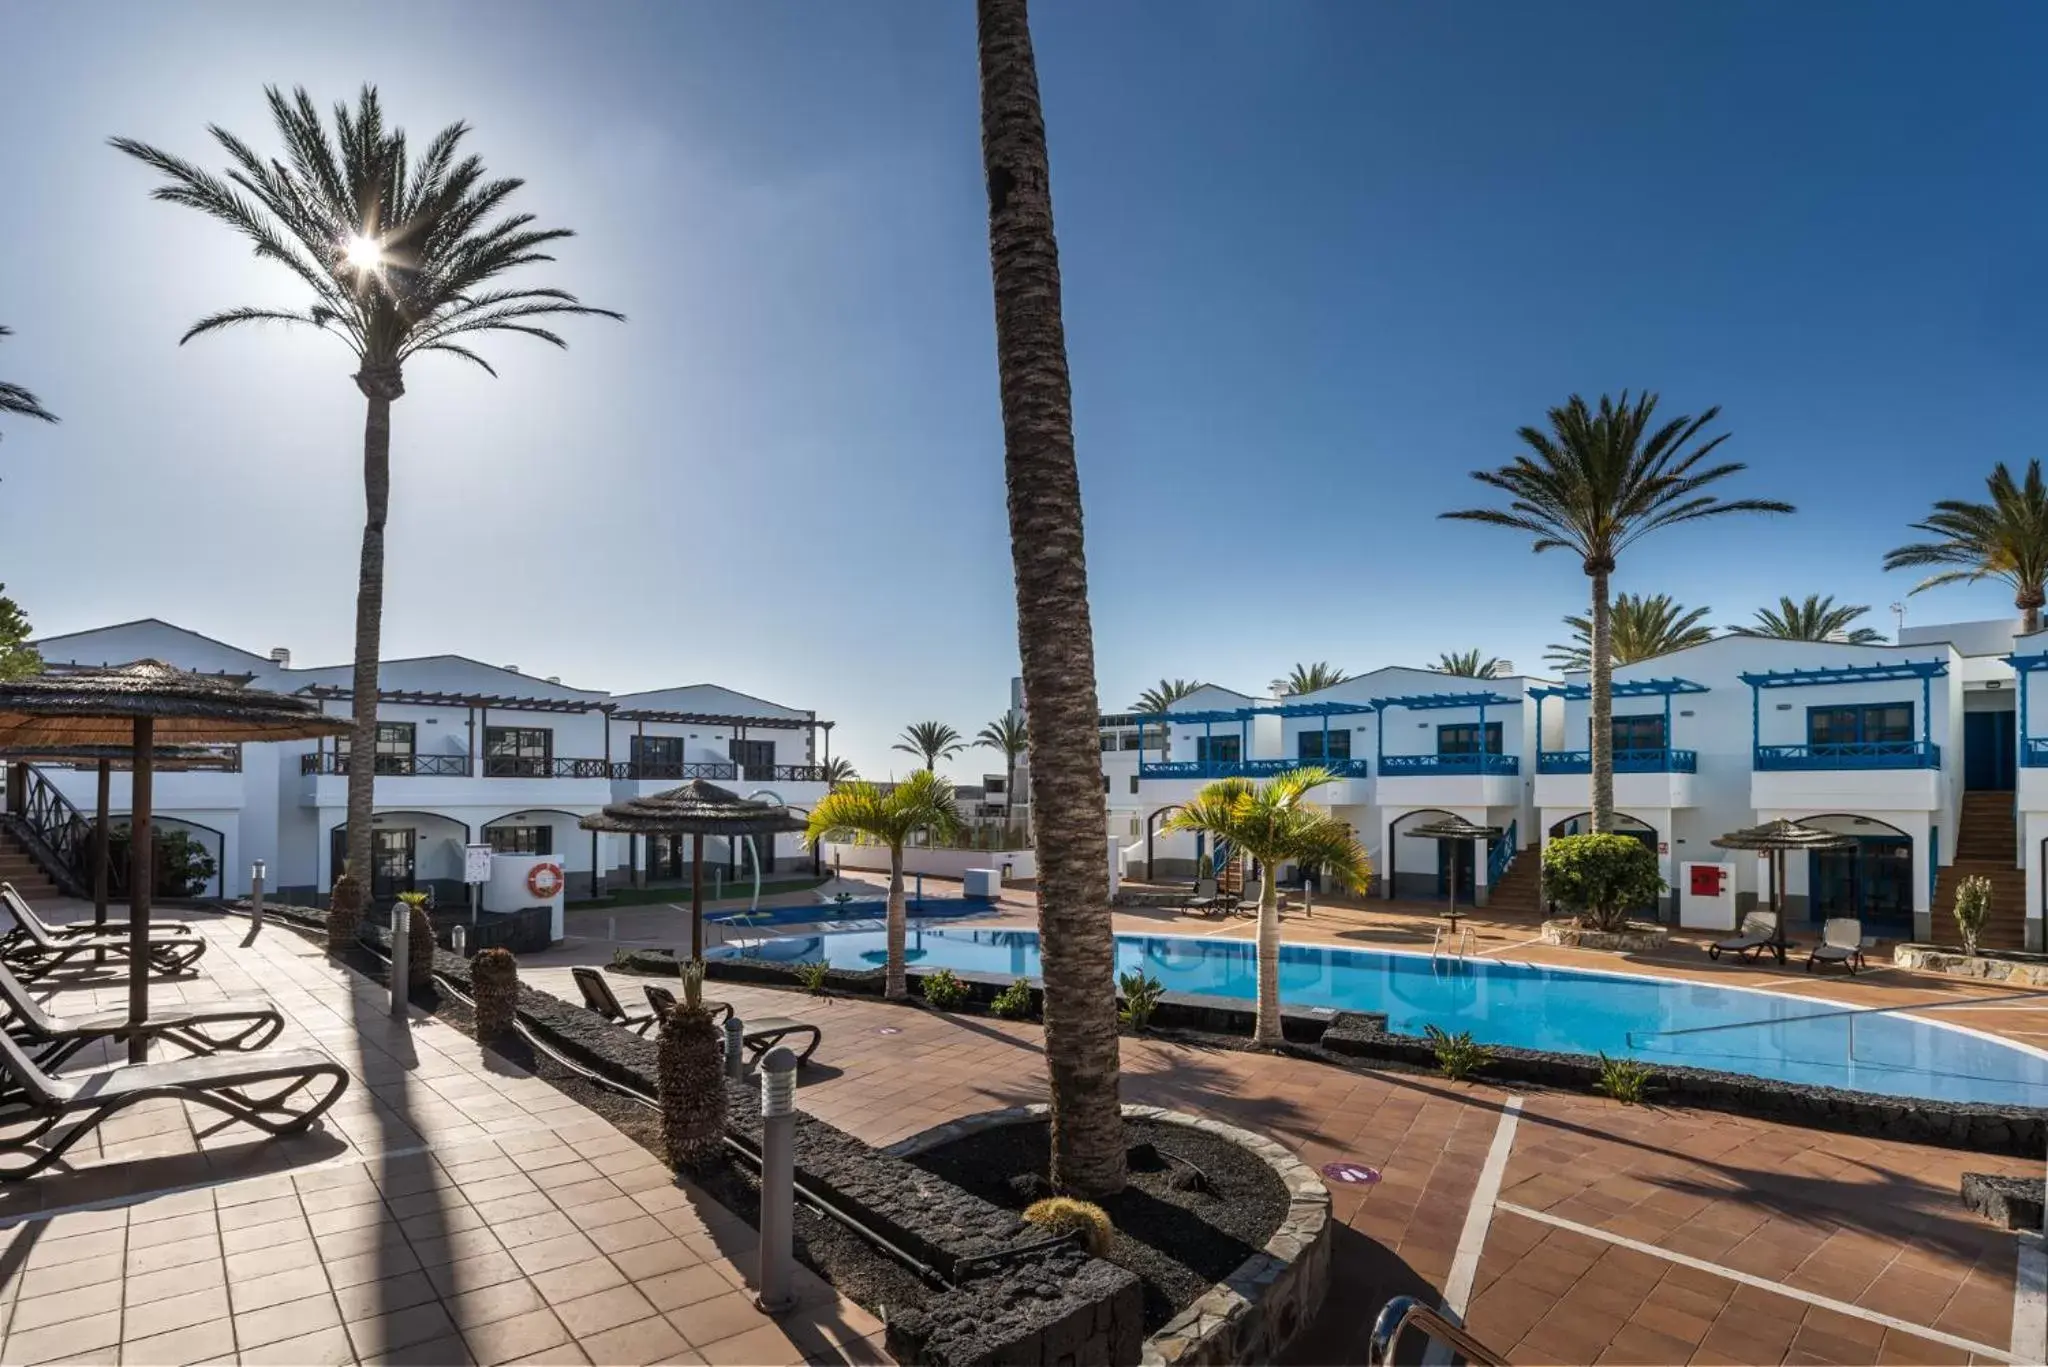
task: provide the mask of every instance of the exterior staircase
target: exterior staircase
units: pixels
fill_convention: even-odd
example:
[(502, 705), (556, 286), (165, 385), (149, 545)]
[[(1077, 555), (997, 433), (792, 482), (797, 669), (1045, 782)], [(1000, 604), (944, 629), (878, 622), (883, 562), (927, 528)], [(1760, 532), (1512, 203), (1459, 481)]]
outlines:
[(1541, 905), (1540, 873), (1541, 869), (1541, 851), (1533, 847), (1521, 849), (1499, 882), (1490, 886), (1488, 903), (1483, 913), (1488, 916), (1526, 916), (1532, 919), (1540, 919)]
[(32, 903), (60, 898), (62, 894), (58, 887), (12, 829), (0, 824), (0, 881), (10, 882), (22, 896)]
[(1982, 875), (1992, 882), (1991, 918), (1980, 937), (1981, 948), (2015, 950), (2024, 949), (2025, 875), (2017, 865), (2017, 831), (2011, 791), (1977, 790), (1965, 791), (1953, 863), (1940, 867), (1932, 910), (1932, 938), (1941, 945), (1959, 942), (1952, 915), (1957, 887), (1964, 878)]

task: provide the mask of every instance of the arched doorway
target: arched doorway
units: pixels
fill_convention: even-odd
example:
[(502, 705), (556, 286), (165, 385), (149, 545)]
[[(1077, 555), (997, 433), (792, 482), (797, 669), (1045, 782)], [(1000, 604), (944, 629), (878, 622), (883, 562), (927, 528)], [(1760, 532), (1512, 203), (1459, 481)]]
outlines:
[(1826, 814), (1799, 818), (1800, 825), (1853, 837), (1855, 845), (1846, 849), (1808, 851), (1806, 907), (1811, 921), (1817, 924), (1829, 918), (1853, 918), (1863, 921), (1867, 929), (1910, 934), (1914, 916), (1913, 839), (1907, 832), (1873, 817), (1850, 814)]
[[(374, 902), (385, 903), (405, 891), (429, 891), (437, 902), (461, 899), (463, 848), (469, 841), (470, 827), (466, 823), (441, 814), (421, 811), (378, 811), (372, 817), (370, 895)], [(329, 888), (346, 861), (347, 825), (342, 821), (330, 829)]]
[[(1146, 818), (1144, 830), (1146, 865), (1146, 882), (1155, 882), (1156, 856), (1155, 845), (1159, 827), (1166, 818), (1179, 809), (1180, 804), (1169, 804), (1153, 810)], [(1197, 833), (1197, 860), (1200, 856), (1201, 836)]]
[(1384, 883), (1387, 897), (1419, 899), (1448, 896), (1455, 863), (1459, 897), (1470, 903), (1474, 892), (1474, 868), (1476, 861), (1468, 850), (1454, 857), (1453, 842), (1406, 836), (1404, 829), (1455, 818), (1453, 813), (1443, 809), (1420, 809), (1403, 813), (1387, 824)]

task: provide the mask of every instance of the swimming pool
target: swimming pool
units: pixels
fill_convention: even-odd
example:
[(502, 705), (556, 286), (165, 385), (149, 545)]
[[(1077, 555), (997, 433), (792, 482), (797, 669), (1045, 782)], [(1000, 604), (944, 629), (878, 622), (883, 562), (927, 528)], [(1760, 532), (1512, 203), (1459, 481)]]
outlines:
[[(1888, 1012), (1857, 1011), (1808, 998), (1673, 979), (1545, 967), (1483, 959), (1435, 960), (1426, 955), (1290, 944), (1282, 947), (1279, 981), (1283, 999), (1292, 1006), (1383, 1012), (1394, 1031), (1419, 1035), (1428, 1024), (1487, 1043), (1551, 1051), (1632, 1056), (1648, 1062), (1730, 1070), (1789, 1082), (1943, 1100), (2048, 1106), (2048, 1055), (1964, 1029)], [(1247, 940), (1117, 936), (1117, 971), (1142, 968), (1170, 991), (1250, 1000), (1256, 993), (1254, 946)], [(1037, 936), (1033, 932), (912, 927), (909, 952), (917, 966), (1036, 978), (1039, 974)], [(774, 939), (711, 951), (722, 958), (743, 953), (788, 962), (827, 960), (839, 968), (871, 968), (885, 957), (886, 941), (881, 931), (850, 931)]]
[[(886, 919), (887, 899), (856, 899), (844, 902), (826, 901), (803, 905), (765, 907), (752, 911), (727, 911), (708, 915), (706, 919), (723, 924), (747, 926), (768, 926)], [(990, 900), (959, 897), (928, 897), (906, 901), (906, 914), (911, 919), (948, 919), (993, 912), (997, 907)]]

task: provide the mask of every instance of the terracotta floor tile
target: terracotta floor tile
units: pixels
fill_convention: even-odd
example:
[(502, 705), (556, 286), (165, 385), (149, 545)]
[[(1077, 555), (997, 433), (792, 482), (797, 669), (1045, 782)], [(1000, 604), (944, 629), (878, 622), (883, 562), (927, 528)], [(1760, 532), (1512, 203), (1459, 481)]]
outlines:
[(463, 1329), (512, 1318), (546, 1308), (546, 1303), (540, 1293), (530, 1282), (521, 1278), (467, 1291), (444, 1302), (451, 1316)]
[(120, 1341), (122, 1316), (117, 1312), (109, 1312), (7, 1336), (5, 1357), (10, 1364), (31, 1365), (59, 1359), (106, 1359), (114, 1355), (110, 1352)]
[(728, 1288), (721, 1294), (665, 1312), (669, 1323), (689, 1341), (692, 1347), (702, 1350), (709, 1345), (759, 1327), (766, 1319), (749, 1296)]
[(255, 1347), (243, 1346), (238, 1357), (245, 1367), (342, 1367), (357, 1362), (345, 1330), (336, 1324), (313, 1332)]
[(581, 1346), (592, 1362), (636, 1367), (661, 1361), (676, 1353), (689, 1351), (690, 1345), (664, 1318), (654, 1317), (619, 1326), (582, 1338)]
[(488, 1366), (544, 1353), (566, 1343), (569, 1338), (567, 1331), (551, 1311), (543, 1309), (490, 1324), (473, 1327), (465, 1333), (464, 1340), (478, 1362)]
[(124, 1342), (119, 1356), (124, 1367), (134, 1364), (146, 1364), (152, 1367), (181, 1367), (185, 1364), (222, 1362), (235, 1354), (235, 1335), (227, 1320), (215, 1320), (189, 1326), (144, 1339)]

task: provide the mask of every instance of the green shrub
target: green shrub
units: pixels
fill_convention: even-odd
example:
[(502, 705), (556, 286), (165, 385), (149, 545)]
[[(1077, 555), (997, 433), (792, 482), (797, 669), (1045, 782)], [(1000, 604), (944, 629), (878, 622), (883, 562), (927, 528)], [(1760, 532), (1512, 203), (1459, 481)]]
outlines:
[(1019, 977), (1006, 989), (992, 1000), (989, 1007), (991, 1014), (1001, 1018), (1014, 1019), (1029, 1019), (1032, 1014), (1033, 1002), (1029, 980)]
[(1063, 1197), (1052, 1197), (1033, 1202), (1023, 1213), (1023, 1220), (1053, 1235), (1076, 1234), (1090, 1254), (1100, 1257), (1107, 1253), (1114, 1230), (1110, 1217), (1101, 1207), (1086, 1201)]
[(1958, 886), (1953, 909), (1954, 918), (1960, 932), (1966, 954), (1975, 956), (1979, 938), (1990, 917), (1992, 886), (1988, 877), (1975, 875), (1963, 879)]
[(792, 970), (800, 985), (812, 995), (828, 995), (828, 986), (831, 969), (827, 961), (820, 960), (796, 963)]
[(1164, 991), (1163, 985), (1155, 978), (1149, 977), (1140, 970), (1132, 970), (1119, 976), (1118, 983), (1124, 1004), (1119, 1013), (1119, 1020), (1135, 1032), (1141, 1032), (1146, 1029)]
[(1492, 1060), (1493, 1056), (1488, 1048), (1473, 1041), (1469, 1032), (1462, 1032), (1452, 1035), (1433, 1025), (1426, 1025), (1425, 1033), (1436, 1055), (1440, 1072), (1447, 1080), (1458, 1081), (1468, 1078)]
[(1601, 1075), (1594, 1085), (1595, 1090), (1625, 1104), (1635, 1104), (1641, 1101), (1654, 1074), (1653, 1070), (1636, 1060), (1624, 1058), (1611, 1059), (1602, 1052), (1600, 1056)]
[(1667, 887), (1658, 869), (1657, 856), (1649, 846), (1630, 836), (1606, 834), (1559, 837), (1550, 841), (1543, 852), (1543, 895), (1579, 918), (1582, 923), (1600, 931), (1622, 930), (1631, 910), (1654, 905)]
[(940, 968), (922, 977), (921, 985), (923, 995), (928, 1005), (939, 1010), (952, 1010), (962, 1004), (969, 995), (969, 989), (950, 969)]
[[(200, 896), (217, 872), (217, 865), (206, 846), (186, 831), (152, 825), (151, 833), (154, 861), (152, 896), (182, 898)], [(109, 864), (117, 883), (125, 885), (131, 870), (131, 828), (125, 823), (111, 828), (108, 834)]]

